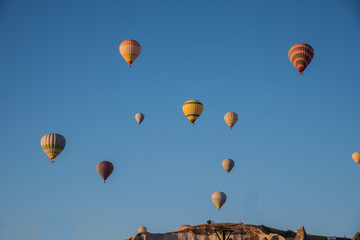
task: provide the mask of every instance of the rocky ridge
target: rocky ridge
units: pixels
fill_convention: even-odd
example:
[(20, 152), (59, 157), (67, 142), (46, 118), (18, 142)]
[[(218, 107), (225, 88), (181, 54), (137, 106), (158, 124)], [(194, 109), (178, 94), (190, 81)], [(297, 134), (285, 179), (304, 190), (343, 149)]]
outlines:
[[(241, 223), (212, 223), (210, 224), (204, 224), (189, 226), (177, 231), (162, 234), (160, 233), (151, 233), (147, 232), (143, 233), (139, 233), (134, 236), (125, 240), (329, 240), (328, 236), (322, 236), (307, 234), (303, 225), (299, 228), (297, 233), (289, 230), (285, 231), (260, 225), (249, 225)], [(333, 238), (330, 240), (351, 240), (347, 238)], [(360, 240), (360, 236), (356, 234), (352, 240), (359, 240)]]

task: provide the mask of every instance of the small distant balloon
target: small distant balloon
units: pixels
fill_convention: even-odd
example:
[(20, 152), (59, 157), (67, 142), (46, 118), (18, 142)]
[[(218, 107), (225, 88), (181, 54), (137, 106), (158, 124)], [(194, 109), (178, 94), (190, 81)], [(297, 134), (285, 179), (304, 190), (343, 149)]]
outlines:
[(359, 165), (360, 161), (360, 152), (356, 152), (352, 154), (352, 157), (355, 162)]
[(220, 212), (220, 209), (226, 201), (227, 198), (225, 193), (221, 192), (214, 192), (211, 197), (212, 201), (218, 209)]
[(310, 63), (312, 60), (314, 55), (314, 51), (312, 47), (308, 44), (304, 43), (298, 43), (300, 44), (296, 44), (291, 47), (288, 53), (289, 58), (291, 62), (298, 70), (300, 75), (303, 75), (303, 72)]
[(65, 138), (61, 135), (56, 133), (51, 133), (43, 136), (41, 140), (41, 146), (43, 150), (48, 156), (51, 160), (51, 163), (53, 163), (55, 159), (63, 150), (65, 148), (66, 142)]
[(230, 128), (231, 130), (232, 128), (236, 123), (238, 120), (238, 115), (234, 112), (229, 112), (225, 114), (224, 119), (227, 124)]
[(104, 184), (106, 180), (112, 173), (114, 168), (112, 163), (108, 161), (103, 161), (99, 163), (98, 163), (96, 167), (96, 169), (99, 175), (100, 175), (104, 182)]
[(144, 115), (143, 113), (137, 113), (135, 116), (135, 118), (139, 125), (140, 125), (142, 121), (143, 121), (145, 116)]
[(233, 160), (231, 159), (225, 159), (222, 161), (222, 165), (224, 169), (225, 169), (228, 174), (229, 174), (230, 170), (231, 171), (235, 164)]
[(141, 233), (146, 233), (147, 232), (147, 228), (145, 226), (141, 226), (138, 228), (138, 232)]
[(201, 114), (203, 110), (203, 105), (200, 101), (196, 100), (189, 100), (184, 103), (182, 108), (183, 110), (184, 115), (187, 117), (192, 124), (193, 125), (196, 120)]
[(125, 40), (120, 44), (119, 49), (120, 53), (127, 63), (128, 63), (130, 69), (131, 65), (140, 54), (141, 52), (141, 45), (135, 40)]

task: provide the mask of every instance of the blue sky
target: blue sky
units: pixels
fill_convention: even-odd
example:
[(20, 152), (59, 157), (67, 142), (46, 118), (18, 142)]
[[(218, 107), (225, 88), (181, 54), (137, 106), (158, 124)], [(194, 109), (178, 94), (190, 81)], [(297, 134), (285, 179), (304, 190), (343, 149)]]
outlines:
[[(0, 237), (5, 240), (72, 239), (124, 239), (136, 234), (138, 226), (145, 225), (152, 233), (173, 231), (183, 224), (200, 224), (210, 219), (216, 222), (241, 222), (297, 231), (302, 224), (309, 233), (352, 237), (360, 226), (359, 186), (360, 168), (351, 160), (351, 153), (360, 150), (359, 73), (358, 64), (360, 33), (360, 5), (355, 1), (268, 1), (207, 1), (203, 0), (165, 1), (43, 1), (5, 0), (0, 3), (0, 143), (1, 147), (0, 170)], [(299, 76), (286, 55), (290, 47), (299, 42), (309, 43), (315, 50), (315, 57), (303, 76)], [(67, 140), (66, 148), (52, 165), (40, 146), (40, 137), (51, 132), (61, 133)], [(142, 52), (130, 71), (118, 51), (119, 44), (125, 39), (137, 39), (142, 46)], [(199, 99), (204, 105), (204, 112), (192, 127), (182, 112), (182, 104), (189, 99)], [(105, 185), (95, 170), (97, 163), (104, 160), (113, 162), (115, 169)], [(219, 213), (209, 198), (214, 191), (224, 191), (229, 198)], [(229, 110), (239, 114), (238, 124), (230, 131), (222, 118)], [(237, 163), (229, 176), (222, 168), (221, 160), (231, 157)], [(143, 112), (146, 118), (140, 128), (134, 118), (136, 112)]]

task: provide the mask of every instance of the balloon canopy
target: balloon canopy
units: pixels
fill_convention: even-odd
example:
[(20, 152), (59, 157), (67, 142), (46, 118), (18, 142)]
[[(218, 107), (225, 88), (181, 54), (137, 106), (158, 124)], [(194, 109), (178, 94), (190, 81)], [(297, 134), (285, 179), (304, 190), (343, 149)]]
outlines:
[(221, 192), (214, 192), (211, 197), (212, 200), (215, 205), (218, 209), (219, 211), (220, 209), (226, 201), (227, 198), (225, 193)]
[(108, 161), (103, 161), (99, 163), (98, 163), (96, 167), (96, 169), (99, 175), (100, 175), (104, 182), (104, 184), (106, 180), (112, 173), (114, 168), (112, 163)]
[(238, 115), (234, 112), (229, 112), (224, 115), (224, 119), (227, 124), (230, 128), (231, 130), (232, 128), (236, 123), (238, 120)]
[(302, 76), (303, 72), (310, 63), (312, 60), (314, 55), (314, 51), (312, 47), (308, 44), (304, 43), (299, 43), (291, 47), (288, 53), (289, 58), (291, 62), (298, 70)]
[(203, 110), (203, 105), (200, 101), (196, 100), (189, 100), (184, 103), (182, 108), (185, 115), (193, 125), (196, 120), (201, 114)]
[(63, 150), (65, 148), (66, 142), (65, 138), (61, 135), (56, 133), (51, 133), (43, 136), (41, 140), (41, 146), (43, 150), (48, 156), (51, 160), (51, 163), (53, 163), (55, 159)]
[(235, 164), (233, 160), (231, 159), (225, 159), (222, 161), (222, 165), (224, 169), (225, 169), (228, 174), (229, 174), (230, 170), (231, 171)]
[(135, 40), (125, 40), (120, 44), (119, 49), (120, 53), (127, 63), (129, 64), (129, 69), (131, 66), (131, 65), (140, 54), (141, 52), (141, 45)]
[(360, 152), (356, 152), (352, 154), (352, 157), (355, 162), (359, 165), (360, 161)]
[(135, 116), (135, 118), (139, 125), (140, 125), (142, 121), (143, 121), (145, 117), (143, 113), (137, 113)]

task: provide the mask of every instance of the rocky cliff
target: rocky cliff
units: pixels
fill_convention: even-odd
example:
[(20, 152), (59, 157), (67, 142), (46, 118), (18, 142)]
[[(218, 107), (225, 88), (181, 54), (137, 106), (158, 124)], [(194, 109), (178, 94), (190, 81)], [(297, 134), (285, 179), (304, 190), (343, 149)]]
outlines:
[[(241, 223), (212, 223), (210, 224), (204, 224), (182, 227), (182, 230), (162, 234), (158, 233), (154, 234), (154, 233), (145, 232), (139, 233), (134, 236), (127, 239), (128, 240), (328, 240), (329, 237), (307, 234), (304, 227), (300, 227), (297, 233), (289, 230), (285, 231), (264, 226), (248, 225)], [(347, 238), (334, 238), (330, 240), (352, 240)]]

